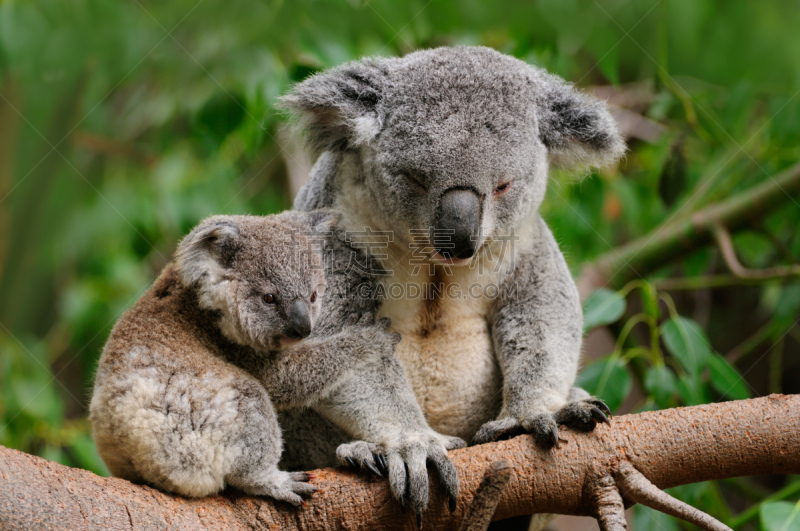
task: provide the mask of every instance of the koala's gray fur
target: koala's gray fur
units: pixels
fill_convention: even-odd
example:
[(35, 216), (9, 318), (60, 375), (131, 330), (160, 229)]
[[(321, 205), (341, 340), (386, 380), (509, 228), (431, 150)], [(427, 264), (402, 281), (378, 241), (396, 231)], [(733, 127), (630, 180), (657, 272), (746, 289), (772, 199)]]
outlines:
[[(316, 230), (330, 231), (334, 218), (330, 212), (301, 213), (290, 212), (270, 217), (219, 216), (206, 219), (180, 243), (174, 262), (166, 267), (152, 287), (116, 324), (99, 363), (90, 411), (98, 451), (114, 475), (192, 497), (210, 495), (230, 484), (251, 495), (265, 495), (297, 505), (317, 489), (308, 483), (309, 474), (278, 471), (277, 464), (281, 454), (281, 435), (274, 408), (305, 407), (324, 399), (342, 377), (370, 356), (391, 355), (399, 337), (385, 331), (389, 321), (373, 322), (370, 316), (342, 319), (336, 331), (316, 328), (326, 284), (319, 251), (309, 241)], [(304, 339), (289, 341), (287, 335), (296, 337), (298, 325)]]
[[(568, 168), (610, 165), (624, 154), (625, 148), (605, 104), (582, 93), (556, 76), (485, 47), (456, 47), (419, 51), (401, 58), (375, 58), (352, 62), (312, 77), (295, 86), (282, 102), (299, 118), (319, 159), (293, 205), (300, 211), (329, 206), (343, 213), (344, 230), (393, 230), (394, 238), (382, 266), (393, 272), (380, 283), (453, 286), (498, 285), (505, 296), (469, 297), (387, 298), (378, 309), (403, 336), (395, 355), (401, 361), (430, 426), (442, 433), (483, 442), (527, 430), (547, 449), (559, 443), (557, 425), (566, 424), (588, 431), (605, 418), (606, 406), (574, 386), (582, 339), (582, 314), (577, 289), (554, 237), (537, 211), (545, 195), (550, 164)], [(423, 268), (410, 259), (411, 229), (429, 230), (443, 219), (444, 200), (463, 190), (477, 211), (445, 213), (457, 222), (474, 214), (477, 226), (471, 260), (460, 260), (438, 251), (434, 231), (428, 232)], [(295, 444), (321, 445), (311, 432), (295, 428), (287, 437), (303, 432)], [(503, 238), (516, 238), (512, 249), (503, 250)], [(340, 415), (348, 415), (346, 402)]]

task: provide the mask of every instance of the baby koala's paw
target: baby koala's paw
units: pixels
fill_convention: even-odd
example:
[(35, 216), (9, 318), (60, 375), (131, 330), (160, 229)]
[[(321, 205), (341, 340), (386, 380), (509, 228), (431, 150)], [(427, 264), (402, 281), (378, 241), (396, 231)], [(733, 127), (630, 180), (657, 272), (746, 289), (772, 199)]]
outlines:
[(394, 332), (387, 332), (391, 324), (391, 320), (387, 318), (383, 318), (375, 321), (374, 316), (370, 311), (363, 314), (351, 314), (346, 321), (344, 331), (357, 337), (359, 337), (363, 344), (368, 345), (371, 352), (380, 352), (393, 353), (396, 346), (401, 341), (401, 334)]
[(303, 497), (309, 497), (320, 489), (309, 483), (309, 481), (316, 478), (314, 474), (306, 472), (285, 472), (276, 470), (263, 479), (259, 485), (245, 489), (247, 493), (253, 495), (266, 496), (298, 506), (305, 504)]

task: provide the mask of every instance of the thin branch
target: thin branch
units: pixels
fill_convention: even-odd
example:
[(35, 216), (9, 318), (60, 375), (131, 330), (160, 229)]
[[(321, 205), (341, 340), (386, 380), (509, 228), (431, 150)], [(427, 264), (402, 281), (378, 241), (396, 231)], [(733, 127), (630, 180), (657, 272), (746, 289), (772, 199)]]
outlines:
[(750, 280), (757, 280), (761, 281), (794, 276), (800, 277), (800, 265), (780, 266), (757, 270), (747, 268), (740, 263), (735, 251), (730, 233), (722, 224), (715, 223), (713, 227), (713, 234), (728, 269), (737, 277)]
[(657, 290), (664, 291), (691, 291), (705, 289), (747, 285), (761, 285), (770, 280), (790, 280), (790, 277), (779, 276), (774, 278), (760, 279), (743, 278), (732, 274), (719, 274), (717, 275), (705, 275), (693, 277), (681, 277), (657, 279), (652, 280), (651, 283)]
[(686, 521), (708, 531), (733, 531), (728, 527), (711, 516), (671, 496), (654, 485), (643, 475), (628, 463), (622, 463), (616, 475), (617, 484), (624, 495), (633, 501)]
[(490, 523), (500, 500), (510, 480), (514, 475), (514, 470), (506, 460), (502, 460), (493, 463), (489, 466), (470, 506), (459, 527), (459, 531), (485, 531)]
[(157, 157), (139, 150), (131, 143), (122, 142), (84, 131), (73, 132), (72, 143), (74, 146), (86, 149), (95, 152), (136, 161), (151, 169), (158, 161)]

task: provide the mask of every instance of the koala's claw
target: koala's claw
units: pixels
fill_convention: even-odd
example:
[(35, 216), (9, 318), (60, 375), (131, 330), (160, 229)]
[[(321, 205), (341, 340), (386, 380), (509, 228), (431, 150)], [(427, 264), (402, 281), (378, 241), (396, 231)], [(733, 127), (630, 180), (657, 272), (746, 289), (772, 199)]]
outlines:
[(369, 470), (378, 476), (383, 478), (383, 475), (379, 469), (380, 464), (379, 459), (380, 448), (374, 444), (367, 443), (363, 441), (354, 441), (354, 442), (343, 444), (338, 447), (336, 453), (340, 464), (354, 468)]
[(364, 461), (364, 465), (367, 468), (375, 474), (380, 477), (383, 477), (383, 475), (376, 466), (371, 463), (368, 461)]
[(590, 410), (593, 419), (597, 422), (602, 422), (607, 424), (611, 424), (609, 420), (605, 413), (598, 408), (594, 407)]
[(417, 528), (421, 530), (422, 528), (422, 514), (417, 512), (416, 517)]
[(610, 424), (608, 416), (610, 411), (607, 405), (596, 398), (592, 397), (568, 403), (554, 414), (556, 422), (581, 431), (593, 431), (598, 423)]
[(378, 454), (375, 456), (378, 463), (378, 467), (383, 473), (388, 474), (389, 466), (388, 468), (388, 463), (385, 456), (382, 454)]
[(552, 426), (551, 428), (551, 432), (552, 440), (551, 438), (552, 445), (556, 448), (560, 448), (560, 439), (558, 431), (557, 426)]
[(607, 404), (601, 400), (596, 398), (591, 398), (587, 400), (593, 404), (605, 414), (609, 418), (613, 417), (611, 411)]

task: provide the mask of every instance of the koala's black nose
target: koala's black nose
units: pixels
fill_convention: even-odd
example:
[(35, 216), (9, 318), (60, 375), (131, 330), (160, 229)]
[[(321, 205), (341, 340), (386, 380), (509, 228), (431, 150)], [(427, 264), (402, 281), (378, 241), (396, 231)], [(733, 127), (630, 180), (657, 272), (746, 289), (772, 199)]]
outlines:
[(303, 300), (296, 300), (290, 306), (288, 314), (289, 325), (285, 333), (286, 336), (292, 339), (301, 339), (309, 336), (311, 332), (311, 321), (307, 305)]
[(436, 230), (432, 236), (433, 244), (440, 254), (446, 258), (466, 259), (472, 257), (475, 253), (479, 244), (482, 212), (481, 199), (474, 190), (460, 188), (453, 188), (445, 192), (442, 196), (436, 218)]

